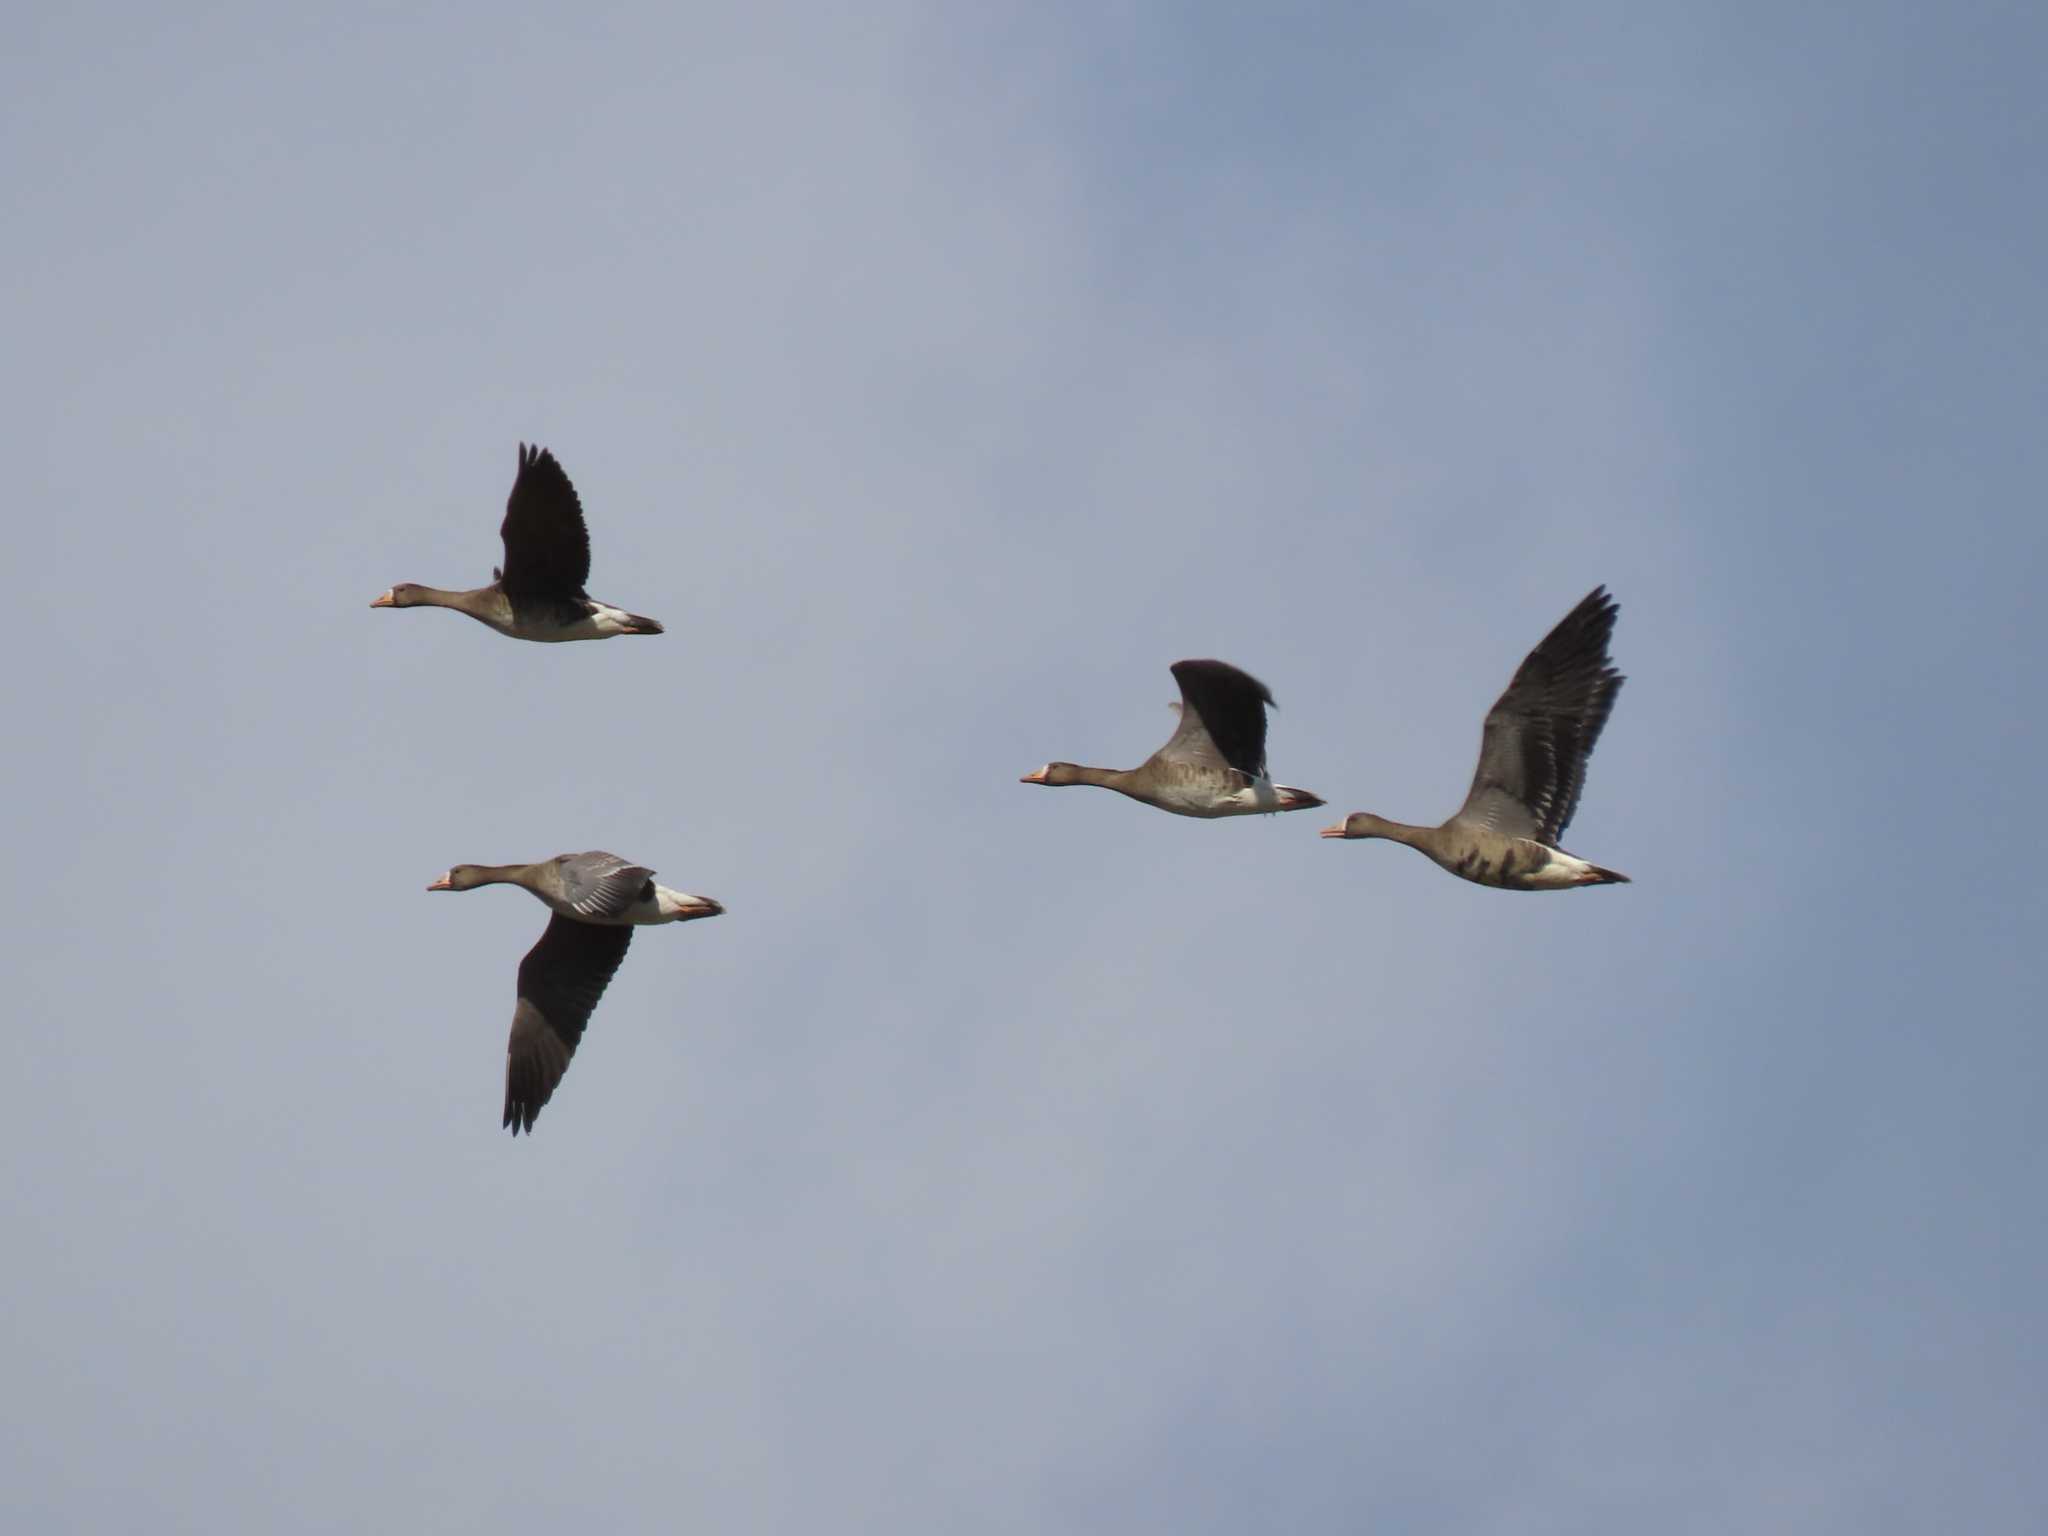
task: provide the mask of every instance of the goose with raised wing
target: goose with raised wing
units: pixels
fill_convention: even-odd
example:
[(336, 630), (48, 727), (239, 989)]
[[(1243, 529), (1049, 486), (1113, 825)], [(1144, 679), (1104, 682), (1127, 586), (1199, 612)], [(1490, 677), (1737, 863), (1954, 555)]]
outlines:
[(1268, 776), (1266, 756), (1267, 708), (1275, 703), (1267, 686), (1235, 666), (1212, 659), (1190, 659), (1175, 663), (1170, 669), (1180, 687), (1179, 724), (1171, 738), (1138, 768), (1125, 770), (1098, 768), (1056, 761), (1022, 777), (1021, 782), (1055, 787), (1090, 785), (1108, 788), (1173, 814), (1204, 818), (1310, 809), (1326, 802), (1305, 790), (1273, 783)]
[(1359, 811), (1320, 833), (1325, 838), (1393, 840), (1417, 849), (1449, 872), (1476, 883), (1510, 890), (1535, 891), (1628, 882), (1628, 876), (1587, 862), (1557, 846), (1581, 797), (1587, 763), (1624, 679), (1612, 666), (1608, 651), (1619, 605), (1600, 586), (1578, 604), (1527, 657), (1485, 719), (1478, 765), (1468, 796), (1458, 812), (1439, 826), (1413, 826)]
[(413, 583), (396, 584), (371, 603), (372, 608), (441, 607), (461, 612), (512, 638), (547, 643), (664, 633), (660, 623), (588, 597), (584, 589), (591, 565), (588, 531), (577, 493), (557, 460), (547, 449), (520, 444), (518, 471), (501, 527), (505, 563), (489, 586), (464, 590), (445, 590)]
[(515, 1135), (528, 1131), (565, 1073), (590, 1016), (623, 959), (636, 926), (680, 922), (722, 914), (724, 907), (713, 899), (674, 890), (656, 883), (652, 871), (605, 851), (561, 855), (535, 864), (454, 866), (426, 888), (431, 891), (464, 891), (487, 885), (510, 884), (530, 891), (554, 913), (541, 938), (520, 962), (514, 1015), (509, 1039), (503, 1123)]

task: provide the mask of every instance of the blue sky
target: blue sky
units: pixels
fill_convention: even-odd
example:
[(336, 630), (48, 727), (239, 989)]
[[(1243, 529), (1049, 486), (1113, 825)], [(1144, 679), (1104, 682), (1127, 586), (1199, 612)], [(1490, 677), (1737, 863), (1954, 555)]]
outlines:
[[(2031, 7), (927, 7), (473, 7), (30, 11), (0, 65), (0, 158), (13, 199), (3, 293), (18, 664), (6, 670), (16, 1082), (2, 1162), (0, 1516), (11, 1529), (895, 1530), (2034, 1531), (2048, 1514), (2043, 1468), (2039, 792), (2044, 371), (2043, 24)], [(1273, 770), (1346, 809), (1433, 821), (1463, 795), (1483, 711), (1527, 648), (1595, 582), (1617, 592), (1623, 689), (1568, 845), (1636, 883), (1543, 899), (1465, 886), (1397, 847), (1319, 843), (1314, 815), (1205, 824), (1015, 782), (1049, 757), (1128, 766), (1168, 734), (1173, 659), (1226, 656), (1274, 687)], [(729, 917), (640, 936), (530, 1143), (497, 1128), (514, 970), (544, 915), (518, 892), (427, 897), (442, 868), (610, 847), (729, 904)], [(369, 612), (389, 583), (483, 581), (519, 440), (554, 448), (590, 513), (594, 594), (667, 623), (661, 641), (514, 646), (451, 614)]]

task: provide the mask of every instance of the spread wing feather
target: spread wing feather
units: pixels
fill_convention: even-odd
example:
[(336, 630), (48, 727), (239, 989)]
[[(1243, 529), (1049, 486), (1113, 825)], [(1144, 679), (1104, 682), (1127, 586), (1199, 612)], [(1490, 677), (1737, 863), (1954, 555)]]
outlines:
[(1217, 660), (1196, 659), (1177, 662), (1170, 668), (1182, 692), (1179, 728), (1154, 757), (1185, 762), (1210, 762), (1255, 779), (1266, 777), (1267, 707), (1274, 703), (1267, 686), (1236, 667)]
[(509, 1041), (503, 1125), (517, 1133), (531, 1130), (536, 1117), (564, 1075), (592, 1013), (624, 957), (634, 932), (630, 926), (598, 926), (557, 915), (519, 965), (517, 1005)]
[(501, 583), (508, 597), (521, 600), (582, 598), (589, 573), (590, 557), (588, 533), (577, 492), (550, 451), (521, 444), (519, 451), (519, 469), (500, 531), (506, 552)]
[(1608, 650), (1619, 607), (1601, 586), (1588, 595), (1531, 651), (1486, 717), (1476, 774), (1460, 817), (1511, 835), (1533, 837), (1555, 847), (1571, 820), (1580, 799), (1588, 761), (1624, 679), (1611, 665)]

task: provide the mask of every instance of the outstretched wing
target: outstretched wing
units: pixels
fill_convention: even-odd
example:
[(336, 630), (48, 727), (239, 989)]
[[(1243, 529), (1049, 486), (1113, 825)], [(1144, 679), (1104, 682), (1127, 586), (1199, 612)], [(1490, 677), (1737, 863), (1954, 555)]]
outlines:
[(605, 851), (590, 851), (585, 853), (559, 855), (554, 861), (561, 873), (563, 899), (584, 922), (607, 923), (625, 913), (635, 902), (652, 895), (653, 871)]
[(509, 1041), (503, 1125), (514, 1132), (528, 1131), (564, 1075), (592, 1013), (627, 951), (634, 930), (629, 926), (598, 926), (557, 915), (519, 965), (517, 1002)]
[(582, 597), (589, 573), (590, 555), (587, 529), (576, 491), (551, 451), (522, 444), (519, 450), (519, 469), (501, 528), (505, 551), (501, 586), (509, 597), (522, 600)]
[(1261, 682), (1234, 666), (1214, 659), (1179, 660), (1171, 669), (1182, 693), (1179, 727), (1155, 757), (1184, 762), (1202, 762), (1229, 768), (1254, 779), (1266, 777), (1267, 706), (1274, 704), (1269, 690)]
[(1602, 586), (1590, 593), (1532, 650), (1486, 718), (1476, 775), (1460, 816), (1511, 835), (1533, 837), (1554, 846), (1573, 817), (1582, 791), (1587, 763), (1624, 679), (1611, 665), (1608, 649), (1619, 608)]

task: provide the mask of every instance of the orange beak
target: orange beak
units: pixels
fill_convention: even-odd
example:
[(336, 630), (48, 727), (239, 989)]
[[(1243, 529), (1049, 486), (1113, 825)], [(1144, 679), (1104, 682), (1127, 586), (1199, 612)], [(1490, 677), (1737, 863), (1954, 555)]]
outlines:
[(388, 590), (382, 595), (373, 601), (369, 606), (373, 608), (382, 608), (395, 606), (392, 592)]
[(427, 891), (444, 891), (452, 889), (449, 878), (445, 875), (438, 878), (427, 887)]
[(1346, 823), (1341, 821), (1335, 825), (1321, 829), (1319, 836), (1325, 838), (1344, 838), (1346, 834)]
[(1021, 776), (1019, 783), (1041, 784), (1045, 783), (1045, 771), (1043, 768)]

